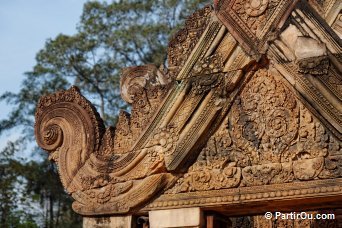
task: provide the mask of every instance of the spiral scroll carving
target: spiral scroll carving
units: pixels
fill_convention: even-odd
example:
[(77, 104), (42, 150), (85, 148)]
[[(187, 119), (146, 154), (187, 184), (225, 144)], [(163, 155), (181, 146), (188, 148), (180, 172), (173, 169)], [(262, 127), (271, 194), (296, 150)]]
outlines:
[(35, 117), (36, 117), (35, 132), (37, 142), (40, 147), (52, 154), (51, 158), (58, 164), (61, 180), (66, 190), (72, 192), (81, 187), (81, 184), (73, 180), (76, 173), (89, 157), (91, 153), (99, 150), (100, 142), (104, 131), (104, 127), (103, 123), (95, 109), (79, 92), (78, 87), (73, 87), (66, 91), (61, 91), (54, 94), (42, 97), (38, 104)]
[(56, 148), (61, 145), (62, 141), (63, 134), (61, 128), (57, 125), (48, 125), (43, 133), (43, 139), (45, 144), (46, 142), (46, 145), (53, 146), (51, 147)]
[[(126, 98), (132, 99), (132, 115), (122, 112), (116, 127), (105, 128), (102, 120), (92, 104), (81, 95), (77, 87), (73, 87), (68, 90), (45, 96), (40, 99), (36, 112), (35, 134), (38, 145), (49, 153), (49, 158), (57, 163), (61, 181), (64, 187), (72, 196), (76, 200), (73, 205), (74, 210), (78, 213), (86, 215), (90, 214), (125, 213), (139, 206), (149, 199), (154, 194), (170, 184), (174, 179), (173, 175), (165, 173), (162, 157), (158, 154), (154, 145), (144, 150), (130, 150), (123, 144), (120, 148), (129, 152), (123, 153), (118, 148), (117, 141), (127, 141), (129, 136), (137, 137), (143, 128), (134, 123), (144, 124), (150, 120), (141, 120), (140, 115), (153, 115), (151, 111), (145, 112), (146, 103), (153, 108), (157, 106), (163, 98), (166, 92), (163, 75), (157, 75), (155, 67), (149, 66), (128, 69), (121, 85), (126, 88)], [(148, 73), (150, 75), (140, 74), (142, 72)]]
[(282, 154), (288, 149), (298, 133), (299, 110), (298, 105), (294, 97), (290, 92), (288, 88), (282, 84), (266, 70), (260, 70), (246, 87), (232, 109), (232, 120), (236, 126), (232, 129), (234, 138), (239, 148), (243, 151), (249, 151), (252, 155), (252, 164), (257, 164), (261, 162), (279, 162), (284, 158)]

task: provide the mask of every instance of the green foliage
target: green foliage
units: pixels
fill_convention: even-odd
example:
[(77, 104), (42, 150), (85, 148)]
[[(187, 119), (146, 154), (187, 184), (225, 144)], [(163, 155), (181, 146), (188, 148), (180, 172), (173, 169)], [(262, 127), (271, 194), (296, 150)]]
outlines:
[(26, 195), (30, 195), (33, 199), (40, 202), (46, 209), (45, 221), (44, 222), (46, 227), (76, 227), (80, 226), (81, 222), (80, 217), (73, 212), (70, 208), (72, 201), (70, 197), (66, 194), (63, 188), (57, 173), (56, 165), (51, 163), (48, 159), (45, 153), (42, 155), (43, 159), (42, 162), (31, 161), (25, 164), (25, 170), (22, 174), (26, 181), (26, 187), (25, 191)]
[(11, 214), (7, 215), (7, 222), (3, 224), (2, 223), (2, 227), (7, 228), (37, 228), (39, 227), (31, 216), (22, 211), (18, 211), (14, 213), (9, 213)]
[[(7, 118), (0, 121), (0, 135), (13, 129), (22, 131), (22, 136), (19, 141), (10, 143), (0, 155), (0, 227), (36, 227), (31, 216), (20, 214), (16, 204), (18, 196), (16, 190), (19, 185), (24, 187), (24, 196), (41, 205), (44, 211), (42, 217), (45, 227), (75, 227), (80, 226), (80, 218), (71, 211), (71, 201), (62, 188), (55, 167), (49, 163), (45, 155), (41, 155), (43, 162), (36, 161), (24, 162), (13, 158), (15, 152), (28, 150), (19, 145), (34, 142), (34, 113), (39, 97), (62, 89), (67, 89), (73, 84), (77, 85), (85, 96), (95, 104), (107, 125), (114, 125), (120, 108), (125, 108), (125, 103), (121, 100), (119, 88), (120, 80), (120, 69), (128, 66), (152, 63), (158, 66), (166, 63), (167, 44), (170, 36), (177, 30), (184, 19), (197, 8), (203, 6), (208, 0), (119, 0), (109, 3), (96, 1), (86, 2), (77, 29), (77, 33), (73, 36), (61, 34), (54, 38), (46, 41), (44, 48), (36, 54), (36, 64), (31, 71), (25, 73), (25, 78), (18, 93), (6, 92), (0, 96), (0, 101), (5, 102), (13, 107)], [(42, 154), (39, 149), (35, 148), (35, 153)]]
[(25, 167), (20, 160), (13, 158), (14, 152), (23, 148), (23, 143), (20, 139), (14, 142), (8, 142), (8, 143), (4, 150), (1, 151), (0, 156), (0, 222), (0, 227), (31, 227), (38, 227), (34, 221), (31, 215), (21, 210), (18, 205), (22, 199), (21, 198), (23, 192), (19, 190), (22, 183), (22, 174), (25, 169)]

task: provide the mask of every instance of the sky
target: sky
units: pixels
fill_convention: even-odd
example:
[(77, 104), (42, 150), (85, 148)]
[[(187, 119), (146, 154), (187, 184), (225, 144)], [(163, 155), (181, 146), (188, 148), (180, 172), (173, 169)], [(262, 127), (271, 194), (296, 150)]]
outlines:
[[(43, 48), (47, 39), (54, 38), (61, 33), (68, 35), (72, 35), (76, 33), (76, 27), (82, 12), (83, 4), (88, 0), (0, 0), (0, 95), (7, 91), (14, 92), (18, 92), (20, 88), (22, 80), (24, 79), (24, 72), (30, 71), (35, 64), (35, 56), (38, 51)], [(19, 136), (14, 130), (11, 133), (0, 136), (0, 151), (5, 145), (8, 139), (14, 139)], [(3, 102), (0, 102), (0, 120), (9, 115), (10, 107)]]

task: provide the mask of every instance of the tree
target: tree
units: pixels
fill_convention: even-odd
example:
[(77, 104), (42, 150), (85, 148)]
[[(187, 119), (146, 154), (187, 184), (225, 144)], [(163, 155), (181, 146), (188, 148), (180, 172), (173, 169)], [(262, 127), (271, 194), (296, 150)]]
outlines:
[[(94, 1), (85, 3), (76, 34), (71, 36), (60, 34), (56, 38), (47, 40), (44, 47), (36, 56), (36, 64), (31, 71), (25, 73), (25, 78), (18, 93), (6, 92), (0, 96), (0, 102), (3, 101), (14, 107), (6, 119), (0, 120), (0, 134), (15, 128), (22, 129), (22, 142), (33, 142), (34, 111), (39, 97), (62, 89), (66, 89), (73, 84), (77, 85), (85, 96), (95, 104), (107, 125), (114, 125), (120, 108), (125, 108), (125, 103), (120, 99), (119, 86), (120, 70), (124, 67), (152, 63), (158, 66), (166, 63), (166, 50), (168, 41), (171, 35), (178, 29), (184, 18), (197, 8), (208, 2), (208, 0), (120, 0), (110, 3)], [(55, 179), (54, 167), (45, 162), (46, 158), (43, 162), (22, 163), (26, 174), (22, 174), (27, 181), (27, 193), (39, 196), (42, 201), (42, 205), (47, 204), (51, 206), (45, 218), (50, 221), (46, 222), (45, 227), (54, 227), (60, 225), (63, 217), (70, 212), (70, 207), (63, 212), (61, 208), (70, 203), (59, 183), (50, 180)]]
[(48, 161), (46, 154), (44, 154), (45, 159), (41, 162), (31, 161), (25, 165), (25, 172), (22, 174), (27, 182), (26, 194), (40, 200), (40, 204), (42, 205), (44, 214), (43, 218), (43, 222), (45, 227), (81, 227), (81, 218), (73, 212), (68, 209), (72, 202), (71, 198), (65, 193), (61, 183), (60, 182), (55, 165)]
[(8, 142), (8, 144), (5, 148), (0, 154), (0, 209), (0, 227), (6, 228), (9, 227), (38, 227), (33, 218), (30, 214), (26, 213), (23, 209), (18, 207), (20, 201), (25, 201), (25, 194), (20, 188), (22, 181), (21, 175), (23, 170), (23, 166), (21, 162), (13, 158), (14, 152), (22, 148), (23, 144), (19, 140), (14, 142)]
[(8, 143), (7, 149), (3, 151), (0, 155), (0, 187), (1, 185), (0, 192), (0, 202), (1, 200), (0, 209), (0, 223), (1, 227), (6, 227), (9, 223), (8, 219), (10, 216), (11, 210), (9, 209), (14, 209), (15, 205), (16, 197), (15, 191), (13, 189), (17, 180), (17, 163), (12, 157), (14, 149), (15, 143)]

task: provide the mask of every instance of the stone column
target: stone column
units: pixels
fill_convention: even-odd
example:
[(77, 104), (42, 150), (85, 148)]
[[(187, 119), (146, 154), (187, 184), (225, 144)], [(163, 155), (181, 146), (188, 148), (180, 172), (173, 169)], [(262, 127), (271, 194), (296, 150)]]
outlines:
[(117, 217), (111, 216), (113, 217), (84, 217), (83, 220), (83, 228), (130, 228), (134, 227), (132, 223), (133, 221), (132, 216), (127, 216)]
[(149, 220), (150, 228), (168, 228), (185, 227), (200, 228), (204, 227), (204, 223), (203, 212), (199, 209), (201, 208), (183, 208), (179, 209), (163, 210), (150, 211), (149, 214)]

